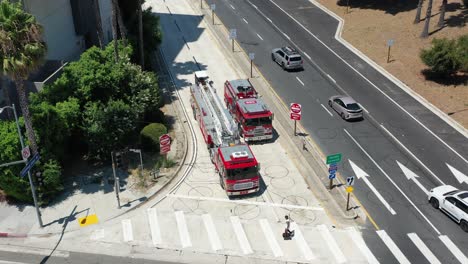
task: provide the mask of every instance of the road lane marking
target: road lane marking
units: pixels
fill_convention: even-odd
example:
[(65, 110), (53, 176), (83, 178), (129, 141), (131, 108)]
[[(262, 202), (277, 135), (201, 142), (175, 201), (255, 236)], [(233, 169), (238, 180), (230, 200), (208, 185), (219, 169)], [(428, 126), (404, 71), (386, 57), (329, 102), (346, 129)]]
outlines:
[(258, 8), (256, 5), (252, 4), (252, 5), (255, 9), (259, 9)]
[(362, 237), (355, 229), (351, 227), (352, 228), (347, 229), (347, 232), (353, 241), (355, 245), (359, 248), (360, 252), (364, 255), (366, 259), (369, 264), (379, 264), (378, 260), (376, 258), (367, 246), (364, 241)]
[(325, 239), (325, 240), (337, 263), (345, 263), (347, 260), (343, 253), (340, 249), (337, 243), (326, 226), (322, 224), (322, 225), (317, 226), (317, 228), (321, 234), (322, 238)]
[(239, 218), (238, 216), (231, 216), (230, 219), (240, 246), (244, 254), (249, 254), (253, 253), (249, 242), (247, 238)]
[(244, 18), (242, 18), (245, 23), (248, 24), (249, 24), (247, 20)]
[(451, 252), (457, 259), (460, 263), (464, 264), (468, 263), (468, 259), (458, 247), (451, 241), (449, 237), (445, 235), (440, 235), (439, 238)]
[(428, 190), (421, 184), (417, 178), (419, 178), (419, 176), (402, 164), (397, 160), (396, 162), (401, 169), (408, 180), (412, 180), (427, 196), (429, 194)]
[(368, 114), (369, 114), (369, 112), (362, 104), (358, 103), (359, 106)]
[(379, 236), (398, 261), (401, 264), (411, 264), (410, 262), (405, 256), (394, 242), (388, 235), (384, 230), (378, 230), (380, 231), (376, 231)]
[(329, 115), (333, 117), (333, 115), (323, 104), (319, 104), (321, 105), (324, 110), (325, 108), (325, 111), (327, 111)]
[(123, 233), (123, 238), (124, 242), (128, 242), (133, 240), (133, 235), (132, 224), (130, 219), (124, 219), (120, 222), (122, 223)]
[(184, 213), (183, 211), (176, 211), (175, 214), (177, 224), (179, 233), (180, 240), (183, 248), (189, 247), (193, 246), (192, 245), (186, 223)]
[(149, 208), (148, 210), (147, 208), (148, 223), (149, 223), (152, 241), (154, 246), (161, 244), (162, 244), (162, 240), (160, 228), (158, 219), (157, 214), (156, 208)]
[(284, 36), (289, 40), (291, 40), (289, 36), (287, 34), (283, 33)]
[(441, 263), (437, 258), (425, 244), (419, 237), (416, 233), (408, 233), (407, 235), (430, 263), (433, 264), (441, 264)]
[(251, 205), (266, 206), (285, 208), (294, 209), (299, 209), (315, 211), (323, 211), (325, 210), (321, 207), (317, 207), (301, 206), (297, 205), (281, 204), (276, 203), (258, 202), (254, 201), (238, 200), (233, 200), (220, 198), (210, 197), (200, 197), (183, 195), (175, 194), (168, 194), (165, 196), (177, 198), (196, 200), (207, 201), (213, 201), (230, 203)]
[[(368, 79), (361, 73), (340, 56), (323, 42), (315, 35), (303, 25), (301, 23), (272, 0), (268, 0), (271, 2), (284, 13), (288, 16), (305, 30), (309, 34), (312, 36), (327, 49), (333, 54), (347, 65), (372, 86), (375, 88), (388, 99), (420, 125), (453, 152), (461, 159), (466, 163), (468, 163), (468, 160), (465, 158), (444, 141), (427, 127), (399, 104), (382, 90), (376, 85)], [(321, 68), (319, 69), (324, 72)]]
[(264, 39), (257, 33), (257, 36), (262, 40)]
[(328, 73), (327, 76), (331, 81), (334, 81), (332, 82), (336, 83), (336, 80), (332, 78)]
[(467, 185), (468, 183), (468, 176), (464, 174), (460, 171), (453, 167), (447, 163), (446, 164), (449, 169), (455, 177), (459, 182), (461, 185), (464, 181)]
[(297, 81), (301, 83), (303, 87), (304, 86), (306, 85), (301, 81), (301, 79), (300, 78), (296, 76)]
[(266, 219), (260, 219), (259, 222), (264, 234), (267, 241), (271, 249), (273, 254), (275, 257), (279, 257), (283, 256), (283, 253), (275, 237), (271, 228), (271, 227)]
[(296, 222), (291, 222), (291, 230), (294, 230), (295, 235), (294, 236), (293, 240), (295, 240), (297, 245), (300, 249), (304, 258), (309, 261), (314, 259), (316, 258), (310, 248)]
[(235, 8), (231, 3), (230, 6), (234, 11), (235, 9)]
[(222, 249), (221, 241), (220, 240), (216, 229), (211, 216), (210, 214), (203, 214), (202, 217), (203, 221), (209, 237), (213, 251), (216, 251)]
[(272, 23), (272, 20), (268, 17), (265, 16), (266, 19), (271, 23)]
[(407, 148), (388, 130), (382, 125), (380, 125), (384, 131), (388, 134), (402, 147), (422, 166), (436, 179), (443, 185), (445, 185), (445, 183), (440, 179), (423, 163)]
[(310, 60), (311, 60), (311, 57), (305, 52), (303, 52), (304, 55)]
[(363, 180), (366, 184), (381, 202), (390, 212), (392, 215), (396, 215), (396, 213), (392, 207), (390, 205), (378, 191), (368, 179), (369, 175), (348, 158), (348, 160), (357, 178)]
[(358, 143), (346, 129), (344, 129), (344, 130), (353, 141), (374, 164), (384, 175), (393, 185), (406, 199), (416, 210), (424, 219), (434, 230), (438, 235), (442, 234), (439, 231), (429, 220), (419, 209), (409, 198), (401, 189), (391, 178), (378, 164), (370, 155), (367, 151), (365, 151), (363, 147)]

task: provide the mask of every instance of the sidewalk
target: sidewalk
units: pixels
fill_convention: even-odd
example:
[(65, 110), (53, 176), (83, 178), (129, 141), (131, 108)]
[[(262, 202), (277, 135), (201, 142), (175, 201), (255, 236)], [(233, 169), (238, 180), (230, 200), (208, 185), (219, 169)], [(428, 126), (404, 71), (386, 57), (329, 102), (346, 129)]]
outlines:
[[(164, 93), (166, 104), (163, 108), (167, 118), (172, 121), (172, 127), (169, 132), (173, 140), (168, 158), (177, 163), (173, 168), (161, 169), (160, 176), (153, 186), (144, 191), (138, 190), (132, 186), (136, 184), (127, 181), (129, 175), (121, 171), (119, 176), (124, 179), (121, 183), (120, 202), (122, 209), (118, 209), (114, 186), (109, 180), (113, 179), (111, 167), (105, 167), (91, 174), (75, 175), (73, 180), (80, 183), (69, 187), (52, 204), (40, 209), (44, 228), (40, 228), (34, 206), (14, 205), (0, 203), (0, 237), (24, 237), (60, 234), (66, 228), (66, 233), (87, 227), (81, 227), (78, 220), (83, 217), (96, 214), (99, 223), (105, 222), (135, 209), (158, 195), (159, 191), (169, 184), (178, 173), (184, 162), (186, 152), (184, 130), (180, 125), (179, 118), (176, 114), (175, 106), (171, 100), (170, 84), (166, 83), (164, 78), (160, 78), (160, 86)], [(152, 168), (153, 164), (145, 164), (145, 168)], [(155, 66), (161, 66), (155, 59)]]

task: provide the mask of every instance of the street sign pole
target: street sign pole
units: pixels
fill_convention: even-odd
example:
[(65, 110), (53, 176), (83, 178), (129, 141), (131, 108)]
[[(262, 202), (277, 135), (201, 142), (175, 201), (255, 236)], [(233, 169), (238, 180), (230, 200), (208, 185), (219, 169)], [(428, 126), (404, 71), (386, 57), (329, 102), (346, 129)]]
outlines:
[(350, 210), (349, 209), (350, 194), (352, 192), (348, 192), (347, 197), (346, 211)]
[(251, 58), (250, 63), (250, 75), (252, 79), (253, 77), (253, 61)]
[(119, 179), (116, 174), (116, 172), (114, 160), (114, 152), (111, 152), (112, 165), (114, 180), (115, 191), (116, 195), (117, 203), (118, 207), (116, 208), (120, 209), (121, 208), (120, 204), (119, 191)]
[(297, 130), (297, 120), (294, 120), (294, 136), (297, 136), (297, 132), (296, 134)]
[(215, 25), (214, 19), (216, 6), (215, 4), (211, 4), (212, 16), (212, 24)]

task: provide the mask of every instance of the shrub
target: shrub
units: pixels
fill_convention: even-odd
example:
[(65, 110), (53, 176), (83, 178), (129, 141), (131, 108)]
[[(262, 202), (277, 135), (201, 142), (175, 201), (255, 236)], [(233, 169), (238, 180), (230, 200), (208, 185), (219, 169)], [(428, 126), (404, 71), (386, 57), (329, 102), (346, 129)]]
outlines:
[(460, 69), (461, 71), (468, 72), (468, 35), (462, 35), (457, 41), (456, 53), (460, 65)]
[(164, 124), (156, 123), (151, 123), (143, 128), (140, 134), (141, 143), (143, 148), (150, 151), (158, 151), (159, 149), (159, 137), (162, 135), (167, 133), (167, 129)]
[(59, 164), (56, 160), (49, 160), (43, 165), (41, 167), (43, 181), (43, 185), (38, 187), (38, 191), (41, 198), (41, 204), (47, 204), (54, 199), (56, 195), (64, 189), (62, 184), (61, 175), (61, 168)]
[(420, 57), (425, 64), (430, 67), (432, 72), (438, 75), (450, 75), (458, 71), (460, 67), (459, 59), (458, 61), (457, 56), (457, 48), (456, 41), (443, 38), (444, 39), (435, 39), (432, 41), (432, 45), (430, 49), (422, 50), (420, 54)]

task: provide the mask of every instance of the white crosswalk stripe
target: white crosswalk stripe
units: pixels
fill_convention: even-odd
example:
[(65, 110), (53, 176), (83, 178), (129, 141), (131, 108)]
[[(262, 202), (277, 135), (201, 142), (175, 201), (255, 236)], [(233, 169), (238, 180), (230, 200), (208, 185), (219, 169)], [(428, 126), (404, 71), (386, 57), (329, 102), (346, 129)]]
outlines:
[(449, 237), (445, 235), (440, 235), (439, 238), (446, 246), (457, 259), (457, 260), (461, 262), (459, 263), (466, 264), (468, 263), (468, 259), (458, 247), (451, 241)]
[(388, 235), (384, 230), (378, 230), (380, 231), (376, 231), (379, 236), (398, 261), (399, 263), (404, 264), (410, 264), (410, 262), (394, 242)]
[(240, 246), (244, 254), (249, 254), (253, 253), (253, 251), (247, 238), (239, 218), (238, 216), (231, 216), (230, 218), (233, 228), (238, 240)]
[(279, 257), (283, 256), (283, 252), (276, 239), (270, 225), (269, 224), (267, 220), (268, 219), (260, 219), (259, 221), (264, 234), (267, 241), (275, 257)]
[(302, 233), (300, 229), (296, 223), (295, 222), (291, 222), (291, 230), (294, 230), (295, 234), (294, 240), (295, 240), (297, 245), (300, 249), (304, 258), (309, 261), (315, 259), (316, 257), (311, 250)]
[(210, 214), (205, 214), (201, 216), (203, 217), (202, 218), (210, 240), (213, 251), (216, 251), (222, 249), (222, 245), (217, 232), (211, 216)]
[(409, 233), (408, 236), (411, 240), (421, 252), (428, 261), (432, 264), (442, 264), (426, 245), (419, 237), (416, 233)]
[(365, 256), (366, 259), (369, 264), (379, 264), (379, 262), (370, 250), (366, 245), (362, 237), (354, 228), (350, 228), (349, 230), (348, 228), (348, 233), (351, 238), (359, 249), (361, 253)]
[(335, 240), (325, 225), (320, 225), (316, 227), (320, 232), (322, 236), (325, 240), (337, 263), (344, 263), (347, 261), (346, 258), (340, 249)]
[(131, 221), (130, 219), (125, 219), (121, 221), (122, 225), (123, 233), (123, 240), (126, 242), (132, 241), (133, 239), (133, 233)]
[(192, 245), (190, 237), (186, 223), (184, 213), (183, 211), (177, 211), (175, 212), (176, 220), (177, 224), (179, 233), (180, 240), (183, 248), (189, 247), (193, 246)]
[(149, 223), (152, 241), (154, 246), (161, 244), (162, 244), (162, 240), (161, 233), (158, 220), (156, 208), (149, 208), (148, 210), (147, 208), (148, 223)]

